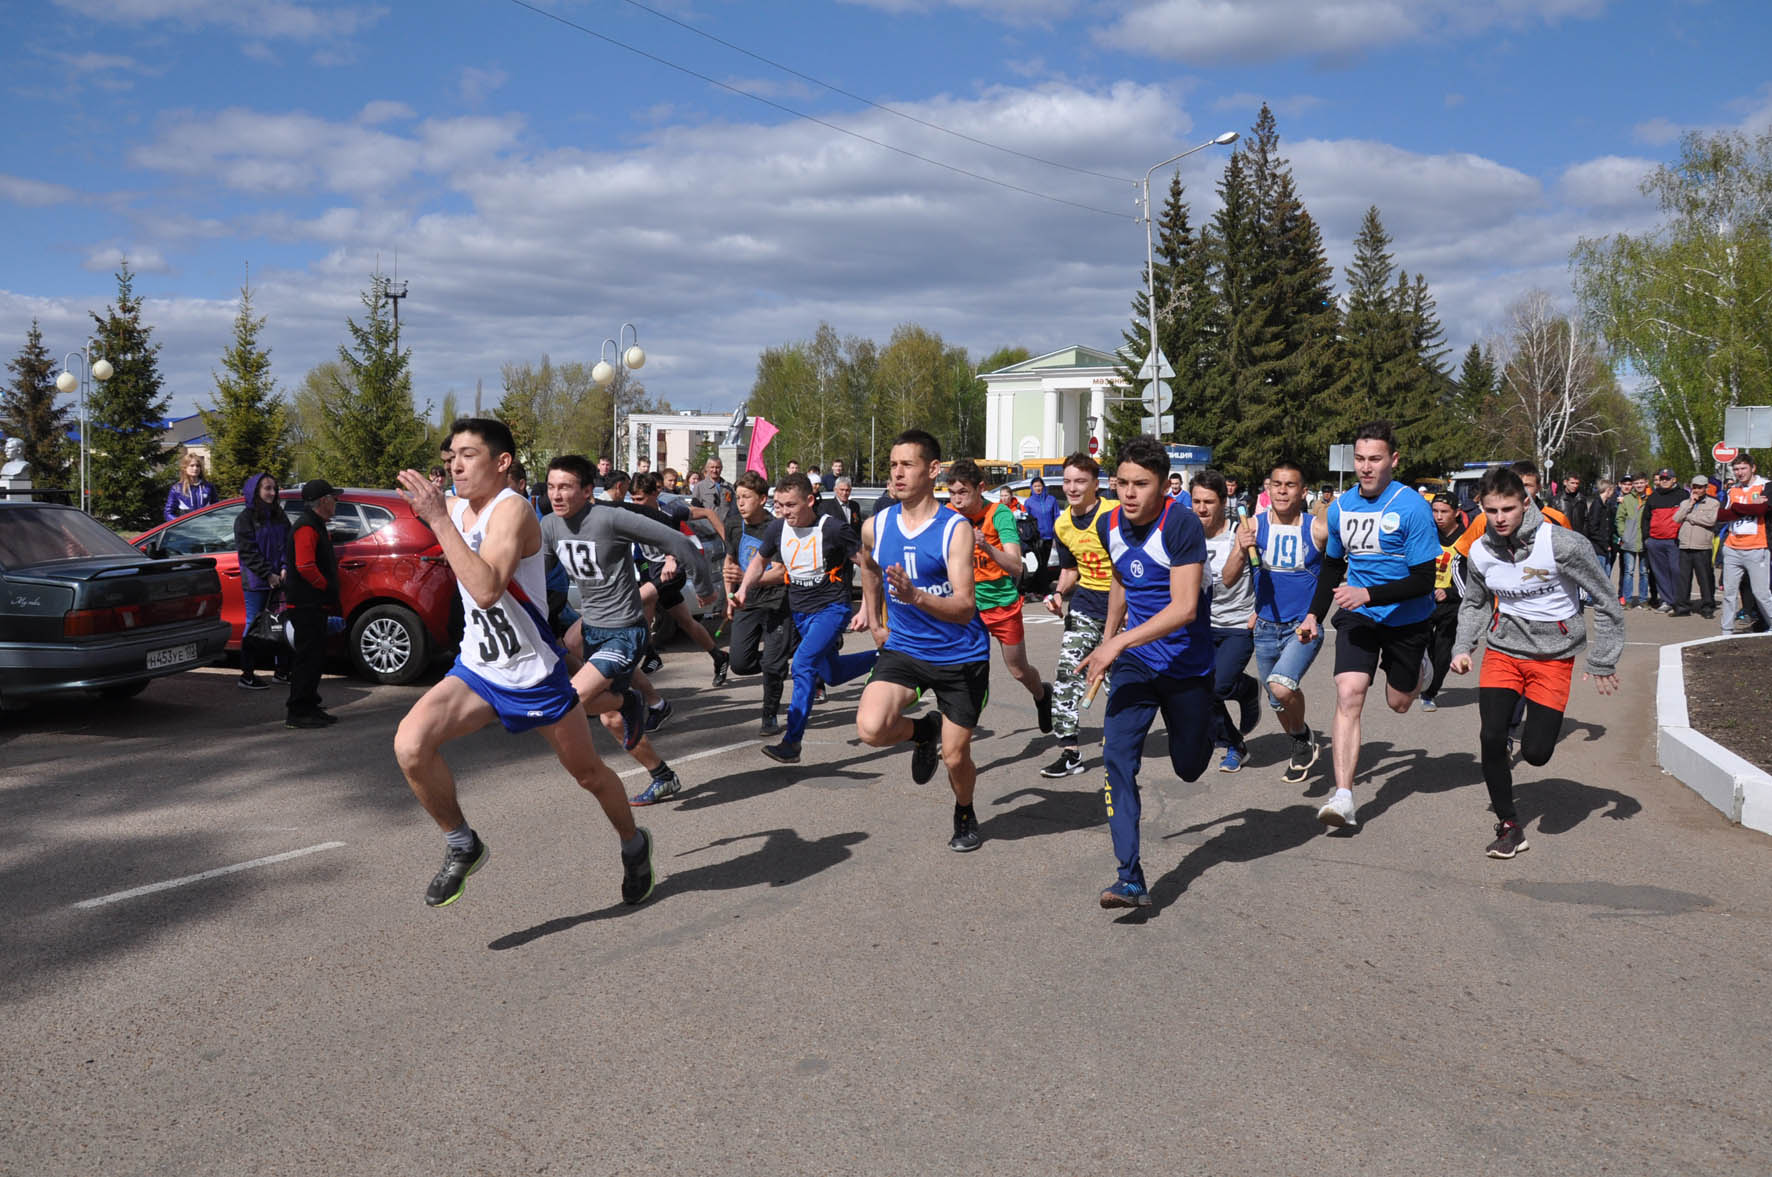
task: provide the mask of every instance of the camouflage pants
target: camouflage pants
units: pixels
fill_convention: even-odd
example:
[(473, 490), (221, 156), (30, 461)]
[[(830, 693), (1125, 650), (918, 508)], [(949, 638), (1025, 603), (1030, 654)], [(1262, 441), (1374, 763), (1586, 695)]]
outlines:
[(1066, 614), (1053, 693), (1053, 731), (1063, 744), (1076, 744), (1081, 705), (1086, 691), (1086, 679), (1081, 665), (1102, 640), (1105, 622), (1073, 611)]

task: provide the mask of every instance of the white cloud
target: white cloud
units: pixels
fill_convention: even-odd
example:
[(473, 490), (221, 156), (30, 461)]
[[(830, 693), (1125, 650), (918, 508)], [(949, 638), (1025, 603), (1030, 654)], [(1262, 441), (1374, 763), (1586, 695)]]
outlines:
[[(820, 322), (883, 341), (900, 322), (918, 321), (978, 355), (1007, 342), (1043, 351), (1075, 342), (1111, 347), (1128, 319), (1144, 253), (1130, 185), (1058, 171), (972, 146), (873, 110), (844, 119), (858, 131), (1119, 216), (1101, 216), (987, 186), (799, 121), (656, 126), (628, 147), (603, 151), (540, 145), (516, 118), (361, 121), (229, 110), (184, 116), (161, 127), (135, 161), (168, 174), (182, 196), (185, 176), (233, 184), (246, 211), (225, 214), (245, 258), (306, 247), (313, 261), (289, 272), (253, 268), (257, 299), (285, 388), (334, 353), (377, 259), (411, 281), (401, 320), (422, 400), (484, 380), (496, 404), (500, 365), (517, 360), (594, 358), (598, 340), (633, 321), (650, 355), (645, 383), (678, 406), (728, 411), (749, 390), (760, 348), (809, 336)], [(1459, 348), (1501, 322), (1507, 304), (1532, 284), (1567, 291), (1567, 255), (1579, 237), (1644, 227), (1643, 209), (1617, 200), (1624, 160), (1586, 160), (1547, 183), (1498, 161), (1464, 153), (1422, 154), (1372, 140), (1281, 141), (1340, 279), (1365, 207), (1380, 206), (1399, 265), (1430, 280), (1452, 343)], [(1052, 85), (896, 102), (911, 113), (971, 135), (1115, 176), (1137, 177), (1167, 144), (1177, 151), (1204, 136), (1173, 87)], [(153, 284), (185, 294), (149, 305), (175, 405), (188, 412), (227, 341), (232, 305), (175, 278)], [(194, 283), (201, 269), (180, 263), (181, 241), (212, 239), (222, 207), (178, 199), (156, 228), (142, 221), (129, 239), (155, 241)], [(1210, 218), (1224, 153), (1212, 150), (1183, 161), (1194, 223)], [(42, 301), (0, 294), (0, 334), (19, 334)], [(55, 311), (76, 331), (85, 303), (71, 299)], [(100, 282), (86, 302), (98, 307), (109, 294)]]
[(473, 67), (466, 67), (461, 70), (458, 87), (461, 99), (469, 106), (479, 106), (493, 93), (504, 86), (508, 79), (508, 74), (500, 68), (484, 69)]
[(373, 126), (392, 121), (405, 121), (416, 117), (416, 112), (407, 103), (391, 100), (376, 100), (368, 103), (361, 109), (356, 117), (356, 121), (367, 126)]
[(126, 258), (133, 272), (142, 274), (159, 273), (169, 273), (171, 268), (160, 250), (154, 247), (137, 245), (128, 247), (102, 246), (89, 250), (82, 262), (82, 268), (88, 271), (110, 273), (115, 272)]
[(80, 200), (80, 194), (74, 190), (62, 185), (31, 178), (0, 174), (0, 200), (28, 207), (41, 207)]
[(1641, 183), (1658, 165), (1658, 161), (1643, 158), (1609, 155), (1577, 164), (1565, 170), (1557, 186), (1564, 203), (1574, 208), (1620, 209), (1646, 209), (1654, 207), (1654, 199), (1642, 194)]
[(1202, 65), (1276, 60), (1296, 55), (1333, 59), (1422, 39), (1467, 36), (1494, 26), (1525, 28), (1599, 14), (1607, 0), (1502, 0), (1498, 3), (1471, 4), (1461, 0), (1273, 0), (1142, 0), (1094, 35), (1100, 43), (1121, 50)]
[(1636, 140), (1650, 146), (1662, 146), (1677, 140), (1684, 131), (1679, 125), (1664, 117), (1658, 116), (1633, 126), (1632, 133)]
[(256, 40), (286, 39), (309, 42), (337, 38), (348, 38), (379, 22), (389, 11), (382, 5), (299, 3), (294, 0), (54, 0), (58, 6), (96, 20), (137, 26), (165, 22), (192, 28), (219, 26), (248, 34)]

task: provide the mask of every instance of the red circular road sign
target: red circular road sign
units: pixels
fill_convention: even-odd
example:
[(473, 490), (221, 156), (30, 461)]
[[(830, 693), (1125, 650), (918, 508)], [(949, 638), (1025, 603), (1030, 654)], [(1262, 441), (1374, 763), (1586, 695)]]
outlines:
[(1729, 463), (1742, 452), (1738, 449), (1719, 442), (1713, 448), (1711, 452), (1714, 460), (1719, 463)]
[(1099, 439), (1091, 437), (1089, 441), (1088, 450), (1091, 456), (1099, 452), (1100, 444)]

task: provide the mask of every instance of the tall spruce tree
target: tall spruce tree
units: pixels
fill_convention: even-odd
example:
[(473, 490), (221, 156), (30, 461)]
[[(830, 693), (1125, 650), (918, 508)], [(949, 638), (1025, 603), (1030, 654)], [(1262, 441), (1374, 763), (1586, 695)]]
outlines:
[(1484, 459), (1494, 433), (1492, 419), (1498, 411), (1497, 400), (1498, 371), (1492, 355), (1477, 343), (1472, 342), (1464, 355), (1453, 392), (1453, 414), (1459, 426), (1458, 439), (1463, 451), (1454, 462)]
[(334, 390), (324, 406), (325, 444), (318, 456), (320, 473), (336, 484), (390, 488), (402, 468), (427, 468), (434, 455), (428, 447), (427, 408), (415, 410), (408, 367), (411, 352), (397, 350), (384, 280), (378, 273), (361, 298), (368, 317), (362, 325), (347, 319), (354, 346), (341, 345), (338, 352), (344, 371), (334, 379)]
[(1397, 276), (1388, 236), (1376, 206), (1369, 206), (1354, 242), (1354, 260), (1345, 273), (1347, 288), (1342, 351), (1345, 373), (1337, 392), (1350, 418), (1386, 417), (1398, 404), (1400, 383), (1406, 378), (1411, 348), (1406, 322), (1398, 307), (1393, 281)]
[(1251, 401), (1265, 398), (1266, 365), (1272, 361), (1277, 334), (1269, 322), (1272, 309), (1261, 300), (1266, 264), (1263, 256), (1257, 194), (1251, 178), (1249, 156), (1239, 149), (1228, 161), (1218, 187), (1221, 206), (1214, 216), (1211, 231), (1210, 282), (1216, 288), (1222, 326), (1206, 391), (1211, 398), (1203, 422), (1220, 463), (1238, 455), (1246, 440), (1241, 419)]
[(283, 480), (289, 471), (290, 450), (288, 413), (271, 375), (269, 350), (258, 341), (266, 319), (253, 316), (250, 286), (243, 283), (232, 342), (222, 355), (223, 372), (215, 375), (213, 407), (202, 412), (211, 441), (210, 456), (211, 477), (223, 494), (231, 494), (255, 473), (268, 472)]
[(172, 451), (161, 444), (169, 400), (163, 393), (157, 360), (159, 345), (151, 341), (152, 330), (142, 319), (143, 299), (134, 293), (132, 273), (125, 258), (116, 274), (119, 296), (104, 316), (92, 314), (98, 333), (92, 350), (94, 359), (105, 358), (114, 368), (110, 380), (93, 382), (88, 402), (88, 421), (92, 436), (87, 439), (92, 513), (122, 528), (142, 528), (160, 521), (167, 488), (160, 480)]
[(1394, 400), (1387, 411), (1396, 428), (1405, 470), (1416, 476), (1439, 476), (1457, 461), (1463, 445), (1454, 400), (1455, 386), (1445, 370), (1446, 347), (1434, 300), (1424, 276), (1399, 274), (1394, 296), (1409, 349), (1401, 361)]
[[(1209, 379), (1214, 375), (1210, 361), (1215, 302), (1200, 238), (1192, 232), (1179, 171), (1173, 175), (1156, 235), (1150, 285), (1155, 290), (1158, 345), (1176, 373), (1169, 381), (1172, 391), (1171, 413), (1179, 426), (1173, 437), (1187, 431), (1179, 427), (1186, 420), (1195, 429), (1212, 397)], [(1125, 344), (1117, 375), (1136, 396), (1108, 404), (1105, 433), (1110, 449), (1144, 431), (1144, 412), (1141, 400), (1146, 382), (1137, 377), (1149, 352), (1148, 292), (1141, 286), (1133, 298), (1133, 317), (1130, 329), (1122, 333)]]
[(34, 486), (61, 489), (70, 486), (69, 427), (74, 407), (58, 404), (54, 357), (45, 345), (38, 322), (33, 320), (21, 351), (7, 364), (13, 378), (0, 395), (0, 429), (9, 437), (19, 437), (24, 445), (24, 459), (29, 465)]

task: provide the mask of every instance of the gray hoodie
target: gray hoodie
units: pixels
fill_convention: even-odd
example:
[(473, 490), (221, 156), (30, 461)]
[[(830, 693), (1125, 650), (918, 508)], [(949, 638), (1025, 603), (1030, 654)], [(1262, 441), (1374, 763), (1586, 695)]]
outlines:
[[(1586, 672), (1599, 677), (1613, 674), (1625, 640), (1623, 614), (1609, 574), (1599, 561), (1590, 542), (1579, 533), (1547, 522), (1537, 507), (1528, 502), (1522, 525), (1515, 534), (1504, 539), (1487, 530), (1478, 541), (1492, 554), (1513, 564), (1528, 556), (1540, 527), (1551, 527), (1552, 546), (1559, 572), (1580, 586), (1594, 602), (1594, 639), (1586, 654)], [(1490, 648), (1524, 659), (1551, 661), (1571, 657), (1587, 645), (1587, 627), (1578, 615), (1568, 623), (1529, 621), (1498, 612), (1480, 570), (1474, 561), (1465, 563), (1466, 588), (1459, 614), (1453, 656), (1471, 653), (1486, 629)]]

